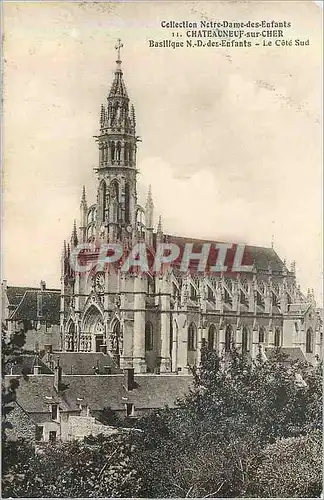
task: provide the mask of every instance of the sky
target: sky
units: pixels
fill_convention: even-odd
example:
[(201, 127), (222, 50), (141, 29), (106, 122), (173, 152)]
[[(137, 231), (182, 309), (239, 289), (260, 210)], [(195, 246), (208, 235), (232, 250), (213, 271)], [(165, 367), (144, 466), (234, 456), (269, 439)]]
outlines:
[[(100, 107), (110, 89), (116, 58), (114, 46), (118, 37), (123, 40), (122, 65), (128, 93), (136, 109), (138, 135), (142, 138), (138, 154), (138, 184), (139, 202), (144, 206), (149, 184), (152, 185), (156, 221), (161, 213), (165, 233), (238, 242), (270, 247), (273, 238), (275, 251), (289, 263), (296, 259), (298, 279), (303, 289), (314, 288), (317, 298), (321, 300), (322, 278), (322, 157), (321, 115), (322, 59), (322, 11), (313, 1), (269, 2), (230, 0), (226, 2), (51, 3), (11, 2), (4, 5), (4, 63), (3, 206), (4, 219), (2, 276), (9, 284), (35, 286), (44, 279), (49, 287), (60, 287), (60, 258), (63, 240), (69, 239), (74, 219), (78, 219), (82, 185), (85, 184), (89, 203), (95, 202), (97, 182), (94, 170), (99, 157), (94, 137), (98, 131)], [(310, 45), (301, 47), (206, 48), (178, 50), (148, 47), (148, 40), (170, 38), (170, 32), (160, 27), (161, 20), (184, 20), (192, 21), (225, 19), (230, 20), (286, 20), (292, 23), (288, 38), (310, 39)]]

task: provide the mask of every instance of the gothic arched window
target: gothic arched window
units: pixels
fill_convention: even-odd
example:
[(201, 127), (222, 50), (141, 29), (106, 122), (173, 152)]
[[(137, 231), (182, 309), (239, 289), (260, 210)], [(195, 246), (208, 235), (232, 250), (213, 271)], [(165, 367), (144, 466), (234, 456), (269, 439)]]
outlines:
[(225, 335), (225, 352), (229, 352), (230, 351), (233, 338), (233, 333), (231, 324), (226, 326)]
[(265, 329), (262, 325), (259, 330), (259, 343), (265, 343)]
[(115, 144), (113, 140), (111, 143), (111, 159), (113, 163), (115, 160)]
[(242, 353), (247, 353), (249, 350), (248, 340), (249, 340), (248, 330), (247, 327), (243, 327), (242, 334)]
[(196, 300), (197, 298), (197, 292), (196, 288), (192, 285), (190, 285), (190, 297), (192, 300)]
[(313, 333), (311, 328), (309, 328), (306, 333), (306, 353), (313, 353)]
[(106, 206), (106, 184), (104, 180), (100, 183), (99, 190), (99, 205), (101, 213), (101, 220), (103, 221), (105, 220)]
[(117, 161), (120, 161), (121, 159), (121, 143), (119, 142), (117, 142), (116, 151), (116, 157)]
[(130, 221), (130, 192), (129, 183), (125, 183), (125, 223), (129, 223)]
[(216, 325), (210, 325), (208, 332), (208, 343), (207, 345), (209, 350), (213, 350), (215, 347), (216, 328), (215, 326)]
[(281, 333), (279, 328), (277, 328), (275, 329), (274, 340), (274, 344), (276, 347), (280, 347), (281, 343)]
[(193, 323), (192, 322), (189, 326), (188, 331), (188, 351), (192, 351), (196, 350), (196, 330), (197, 332), (196, 325)]
[(153, 349), (153, 328), (151, 322), (147, 322), (145, 326), (145, 351), (152, 351)]
[(127, 142), (124, 145), (124, 164), (127, 165), (128, 165), (128, 156), (129, 156), (128, 154), (129, 146)]

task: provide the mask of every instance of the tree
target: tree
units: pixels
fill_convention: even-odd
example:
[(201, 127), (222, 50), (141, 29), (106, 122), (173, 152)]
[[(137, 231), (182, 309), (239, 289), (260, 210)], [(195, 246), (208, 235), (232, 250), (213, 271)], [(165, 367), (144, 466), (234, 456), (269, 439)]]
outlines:
[(6, 440), (6, 429), (11, 428), (11, 425), (6, 418), (13, 408), (11, 405), (16, 399), (16, 391), (19, 385), (18, 379), (12, 378), (6, 386), (4, 376), (5, 375), (7, 366), (13, 363), (20, 361), (26, 339), (26, 333), (27, 331), (25, 323), (22, 328), (14, 332), (8, 340), (8, 333), (6, 325), (2, 323), (2, 348), (1, 352), (2, 358), (2, 441)]
[(72, 498), (85, 497), (130, 497), (137, 496), (140, 488), (140, 480), (136, 471), (130, 463), (129, 456), (133, 449), (127, 434), (121, 433), (108, 436), (89, 437), (81, 441), (76, 441), (46, 445), (36, 454), (25, 457), (25, 462), (14, 463), (10, 472), (15, 476), (15, 481), (5, 482), (3, 486), (3, 497), (68, 497)]
[(198, 370), (194, 370), (193, 390), (178, 404), (178, 409), (172, 410), (167, 408), (144, 417), (138, 425), (144, 432), (136, 437), (137, 445), (133, 458), (143, 479), (142, 495), (150, 497), (169, 497), (180, 496), (205, 497), (214, 496), (223, 497), (246, 496), (253, 491), (256, 471), (259, 466), (263, 450), (278, 439), (305, 436), (314, 429), (321, 429), (322, 421), (322, 366), (314, 368), (306, 363), (290, 365), (279, 350), (273, 359), (264, 363), (259, 356), (254, 363), (234, 349), (224, 358), (215, 352), (204, 349), (202, 353), (202, 363)]
[(304, 436), (283, 439), (279, 439), (266, 447), (262, 454), (262, 460), (256, 472), (254, 490), (256, 496), (265, 497), (320, 497), (323, 485), (322, 478), (322, 433), (319, 431), (314, 431)]

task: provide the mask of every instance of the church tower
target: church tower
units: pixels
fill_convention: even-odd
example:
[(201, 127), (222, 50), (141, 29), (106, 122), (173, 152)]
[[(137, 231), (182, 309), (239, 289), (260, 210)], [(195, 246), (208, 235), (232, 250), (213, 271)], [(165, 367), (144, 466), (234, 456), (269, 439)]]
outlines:
[(100, 120), (100, 133), (96, 138), (99, 150), (99, 164), (96, 170), (99, 182), (97, 196), (96, 233), (97, 239), (102, 242), (130, 241), (134, 238), (136, 230), (136, 207), (137, 203), (136, 182), (136, 155), (137, 145), (135, 112), (134, 107), (130, 102), (124, 81), (121, 66), (120, 50), (122, 45), (119, 39), (116, 46), (117, 54), (115, 76), (105, 105), (101, 105)]

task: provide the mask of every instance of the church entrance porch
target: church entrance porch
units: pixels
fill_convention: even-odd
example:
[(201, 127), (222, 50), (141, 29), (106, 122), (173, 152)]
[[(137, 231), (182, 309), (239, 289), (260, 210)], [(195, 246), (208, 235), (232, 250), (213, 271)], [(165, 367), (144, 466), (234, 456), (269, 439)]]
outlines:
[(82, 325), (81, 329), (80, 342), (80, 351), (87, 352), (100, 352), (104, 350), (106, 345), (106, 339), (104, 321), (101, 313), (97, 307), (93, 306), (88, 309), (85, 315)]

